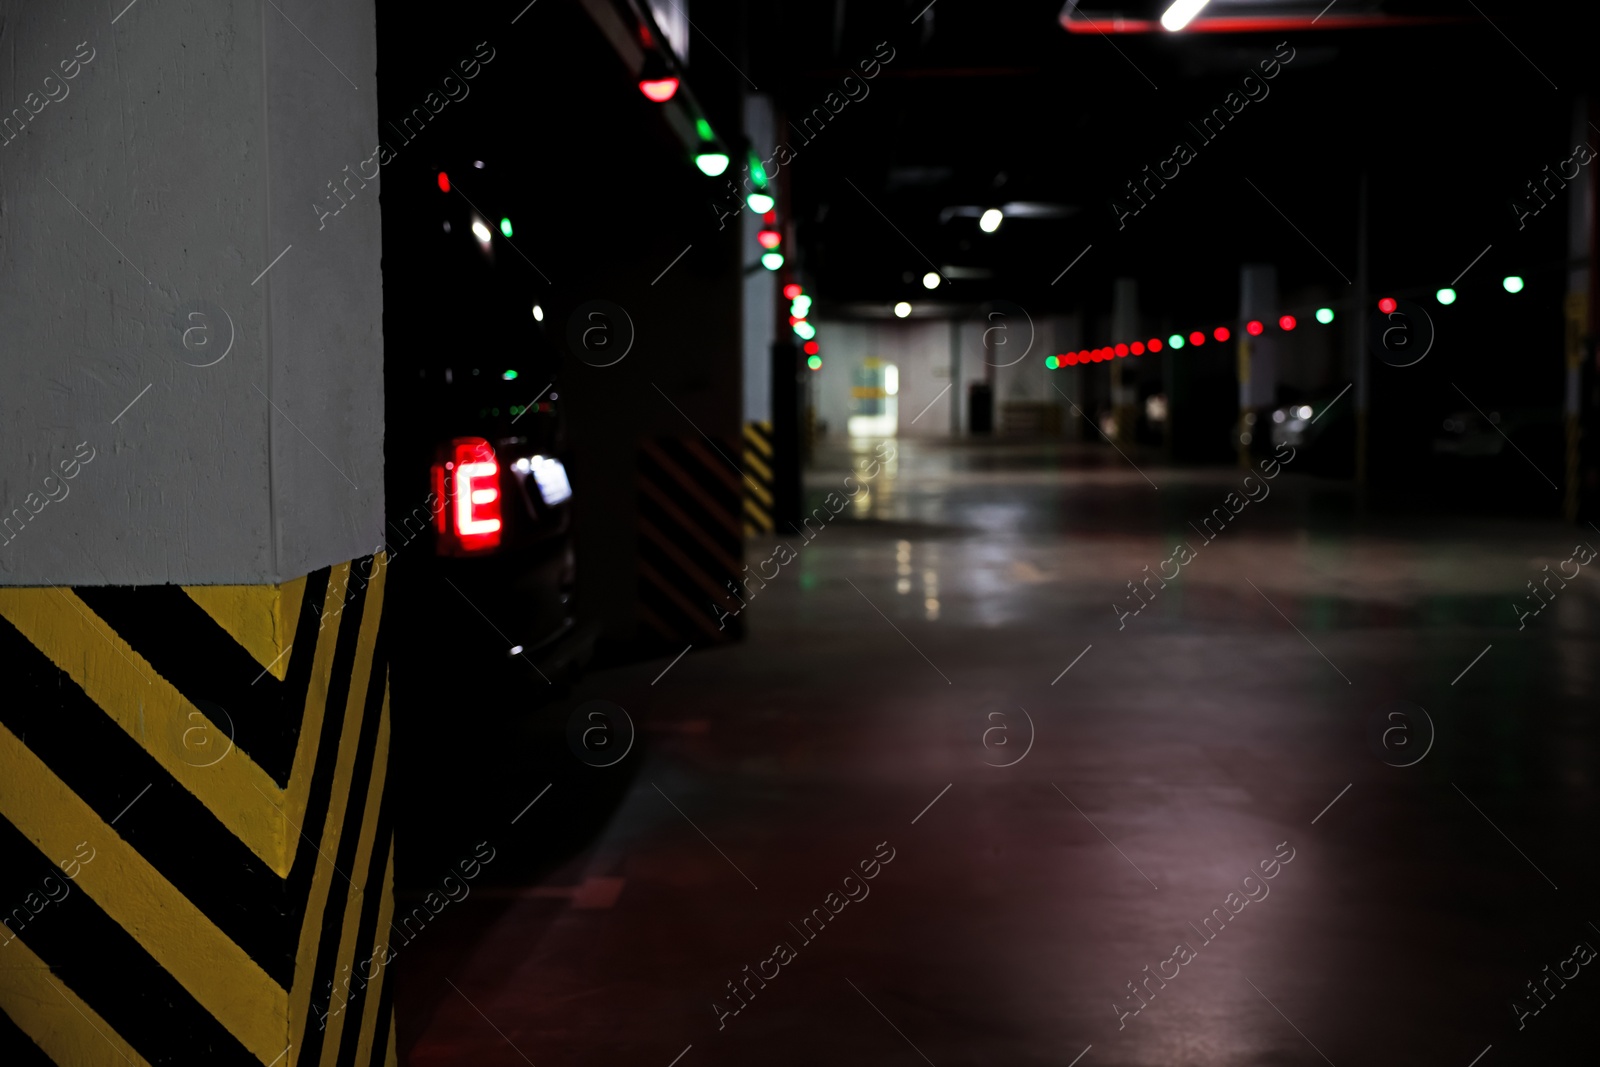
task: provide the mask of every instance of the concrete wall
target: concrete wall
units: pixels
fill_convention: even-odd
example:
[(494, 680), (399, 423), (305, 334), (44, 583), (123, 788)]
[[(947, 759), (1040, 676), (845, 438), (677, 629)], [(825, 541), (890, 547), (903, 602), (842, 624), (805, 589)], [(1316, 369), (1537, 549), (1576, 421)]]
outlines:
[(828, 434), (845, 434), (854, 372), (866, 358), (876, 357), (896, 364), (900, 377), (899, 408), (900, 436), (942, 437), (950, 434), (950, 407), (954, 388), (912, 425), (912, 420), (951, 384), (949, 328), (947, 320), (911, 319), (875, 321), (843, 320), (818, 320), (818, 338), (822, 343), (823, 367), (810, 376), (811, 397), (819, 419), (826, 421)]
[(985, 366), (984, 331), (995, 327), (981, 318), (964, 321), (912, 318), (905, 320), (826, 320), (818, 322), (819, 338), (823, 340), (824, 365), (811, 379), (812, 396), (819, 418), (827, 422), (829, 434), (845, 434), (853, 372), (864, 358), (875, 357), (894, 362), (900, 371), (899, 435), (911, 437), (945, 437), (968, 432), (967, 388), (973, 382), (985, 380), (986, 372), (993, 374), (997, 405), (1008, 400), (1053, 401), (1065, 409), (1066, 403), (1051, 387), (1052, 380), (1060, 384), (1059, 372), (1045, 370), (1044, 358), (1078, 343), (1079, 327), (1076, 318), (1035, 319), (1032, 323), (1033, 341), (1026, 354), (1028, 322), (1006, 324), (1006, 344), (1015, 348), (1011, 352), (996, 345), (987, 358), (995, 364), (991, 373)]
[(377, 171), (376, 52), (371, 4), (297, 7), (295, 28), (271, 5), (253, 3), (141, 2), (119, 13), (102, 4), (9, 5), (0, 60), (0, 115), (14, 117), (0, 155), (0, 383), (0, 517), (13, 520), (0, 541), (0, 585), (278, 582), (372, 551), (383, 539), (380, 250), (377, 182), (352, 175)]

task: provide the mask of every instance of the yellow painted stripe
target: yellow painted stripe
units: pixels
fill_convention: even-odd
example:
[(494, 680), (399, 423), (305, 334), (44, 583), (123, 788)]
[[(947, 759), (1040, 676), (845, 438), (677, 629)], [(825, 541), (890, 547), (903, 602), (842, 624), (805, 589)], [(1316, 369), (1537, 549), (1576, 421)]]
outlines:
[[(291, 1042), (299, 1048), (309, 1021), (313, 977), (331, 878), (350, 878), (353, 872), (334, 870), (332, 857), (337, 855), (348, 802), (378, 628), (384, 593), (381, 571), (369, 588), (360, 629), (326, 818), (323, 828), (305, 828), (305, 832), (316, 841), (319, 851), (311, 853), (314, 866), (296, 954), (295, 980), (290, 994)], [(381, 713), (387, 719), (387, 688)]]
[(772, 521), (768, 513), (762, 510), (752, 499), (747, 497), (744, 501), (744, 509), (747, 515), (753, 518), (766, 529), (772, 529)]
[(184, 586), (184, 592), (264, 668), (280, 681), (285, 680), (291, 656), (288, 651), (292, 646), (305, 593), (306, 577), (274, 585)]
[(268, 1063), (283, 1050), (288, 1024), (288, 996), (281, 987), (63, 782), (8, 729), (0, 725), (0, 765), (7, 769), (0, 777), (0, 812), (48, 856), (71, 855), (77, 843), (86, 839), (96, 852), (97, 862), (83, 866), (76, 883), (158, 963), (249, 1050)]
[[(393, 977), (380, 970), (375, 972), (365, 999), (355, 1062), (359, 1065), (370, 1064), (374, 1042), (383, 1040), (384, 1036), (377, 1033), (377, 1022), (381, 998), (380, 982), (391, 981)], [(374, 952), (380, 966), (387, 954), (388, 940), (378, 936), (387, 932), (392, 922), (394, 901), (393, 886), (394, 852), (391, 834), (388, 859), (382, 885), (383, 896), (380, 902), (375, 935)]]
[(773, 499), (770, 493), (763, 487), (752, 482), (749, 487), (749, 491), (746, 496), (746, 500), (754, 499), (760, 501), (763, 506), (770, 508), (772, 505)]
[[(281, 876), (287, 876), (294, 852), (292, 833), (271, 805), (279, 805), (296, 824), (302, 821), (314, 766), (335, 646), (336, 627), (330, 627), (327, 640), (317, 640), (316, 657), (288, 791), (281, 790), (266, 772), (237, 747), (212, 766), (195, 766), (183, 744), (184, 732), (202, 723), (217, 736), (228, 736), (221, 725), (213, 723), (69, 589), (15, 588), (0, 588), (0, 613), (70, 678), (168, 773), (200, 800), (231, 832)], [(333, 566), (323, 616), (343, 602), (349, 563)]]
[(385, 1060), (385, 1067), (397, 1067), (398, 1063), (396, 1051), (396, 1030), (393, 1012), (391, 1013), (387, 1052)]
[(93, 1010), (66, 985), (50, 973), (46, 964), (19, 938), (7, 943), (4, 966), (0, 966), (0, 1007), (55, 1064), (89, 1067), (148, 1067), (148, 1063)]
[(772, 457), (772, 448), (768, 439), (770, 434), (770, 423), (746, 423), (743, 431), (745, 440), (768, 457)]
[[(348, 873), (353, 877), (365, 874), (369, 869), (387, 770), (390, 727), (386, 695), (374, 751), (374, 765), (363, 810), (363, 820), (352, 869)], [(336, 985), (342, 984), (347, 967), (352, 978), (364, 978), (371, 965), (364, 959), (359, 966), (354, 958), (365, 894), (374, 887), (363, 885), (360, 892), (352, 891), (346, 900), (344, 921), (335, 966)], [(344, 1028), (342, 1024), (331, 1026), (323, 1042), (321, 1061), (323, 1067), (336, 1067)], [(376, 990), (372, 990), (365, 1001), (377, 1000)], [(340, 998), (342, 1004), (347, 997), (347, 989)]]
[(760, 477), (764, 484), (770, 485), (773, 480), (772, 472), (753, 450), (747, 450), (742, 454), (747, 467), (755, 471)]

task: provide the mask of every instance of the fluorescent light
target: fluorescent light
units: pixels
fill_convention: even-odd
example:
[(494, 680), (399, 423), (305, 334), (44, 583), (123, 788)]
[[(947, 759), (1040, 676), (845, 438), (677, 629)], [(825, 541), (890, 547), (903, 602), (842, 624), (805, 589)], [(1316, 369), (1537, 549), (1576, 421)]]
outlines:
[(1004, 217), (1003, 212), (999, 209), (991, 208), (984, 211), (980, 217), (979, 224), (980, 229), (987, 233), (994, 233), (999, 227)]
[(941, 281), (941, 277), (939, 273), (930, 271), (923, 276), (922, 283), (926, 289), (931, 290), (937, 288)]
[(1210, 0), (1175, 0), (1161, 17), (1160, 21), (1164, 29), (1173, 32), (1183, 30)]
[(912, 306), (907, 302), (902, 301), (895, 304), (893, 310), (897, 318), (906, 318), (912, 313)]

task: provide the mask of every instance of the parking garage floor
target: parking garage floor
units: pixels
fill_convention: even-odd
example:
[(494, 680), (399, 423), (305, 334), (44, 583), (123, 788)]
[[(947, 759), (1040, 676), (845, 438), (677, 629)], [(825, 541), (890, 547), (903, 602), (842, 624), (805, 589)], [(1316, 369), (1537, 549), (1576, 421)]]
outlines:
[[(828, 515), (830, 492), (859, 494), (826, 523), (780, 538), (794, 554), (748, 603), (744, 644), (591, 673), (564, 708), (603, 698), (623, 706), (638, 727), (642, 761), (599, 841), (536, 885), (482, 885), (408, 951), (395, 1002), (402, 1053), (412, 1065), (639, 1064), (1231, 1065), (1536, 1063), (1588, 1045), (1600, 989), (1576, 944), (1600, 945), (1594, 850), (1597, 567), (1575, 562), (1575, 543), (1600, 544), (1600, 532), (1549, 521), (1366, 515), (1348, 487), (1282, 470), (1270, 481), (1232, 469), (1176, 469), (1090, 445), (921, 444), (903, 441), (874, 479), (844, 481), (877, 444), (829, 446), (807, 477), (808, 497)], [(561, 818), (559, 798), (541, 795), (520, 820)], [(748, 562), (772, 558), (769, 538), (747, 546)]]

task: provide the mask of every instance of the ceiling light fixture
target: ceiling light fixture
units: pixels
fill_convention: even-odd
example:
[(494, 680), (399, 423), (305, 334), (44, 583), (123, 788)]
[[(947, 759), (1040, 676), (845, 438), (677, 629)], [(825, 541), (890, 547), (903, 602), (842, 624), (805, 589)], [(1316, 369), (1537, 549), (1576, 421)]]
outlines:
[(1207, 5), (1210, 0), (1175, 0), (1162, 15), (1160, 21), (1164, 29), (1170, 32), (1182, 31)]

